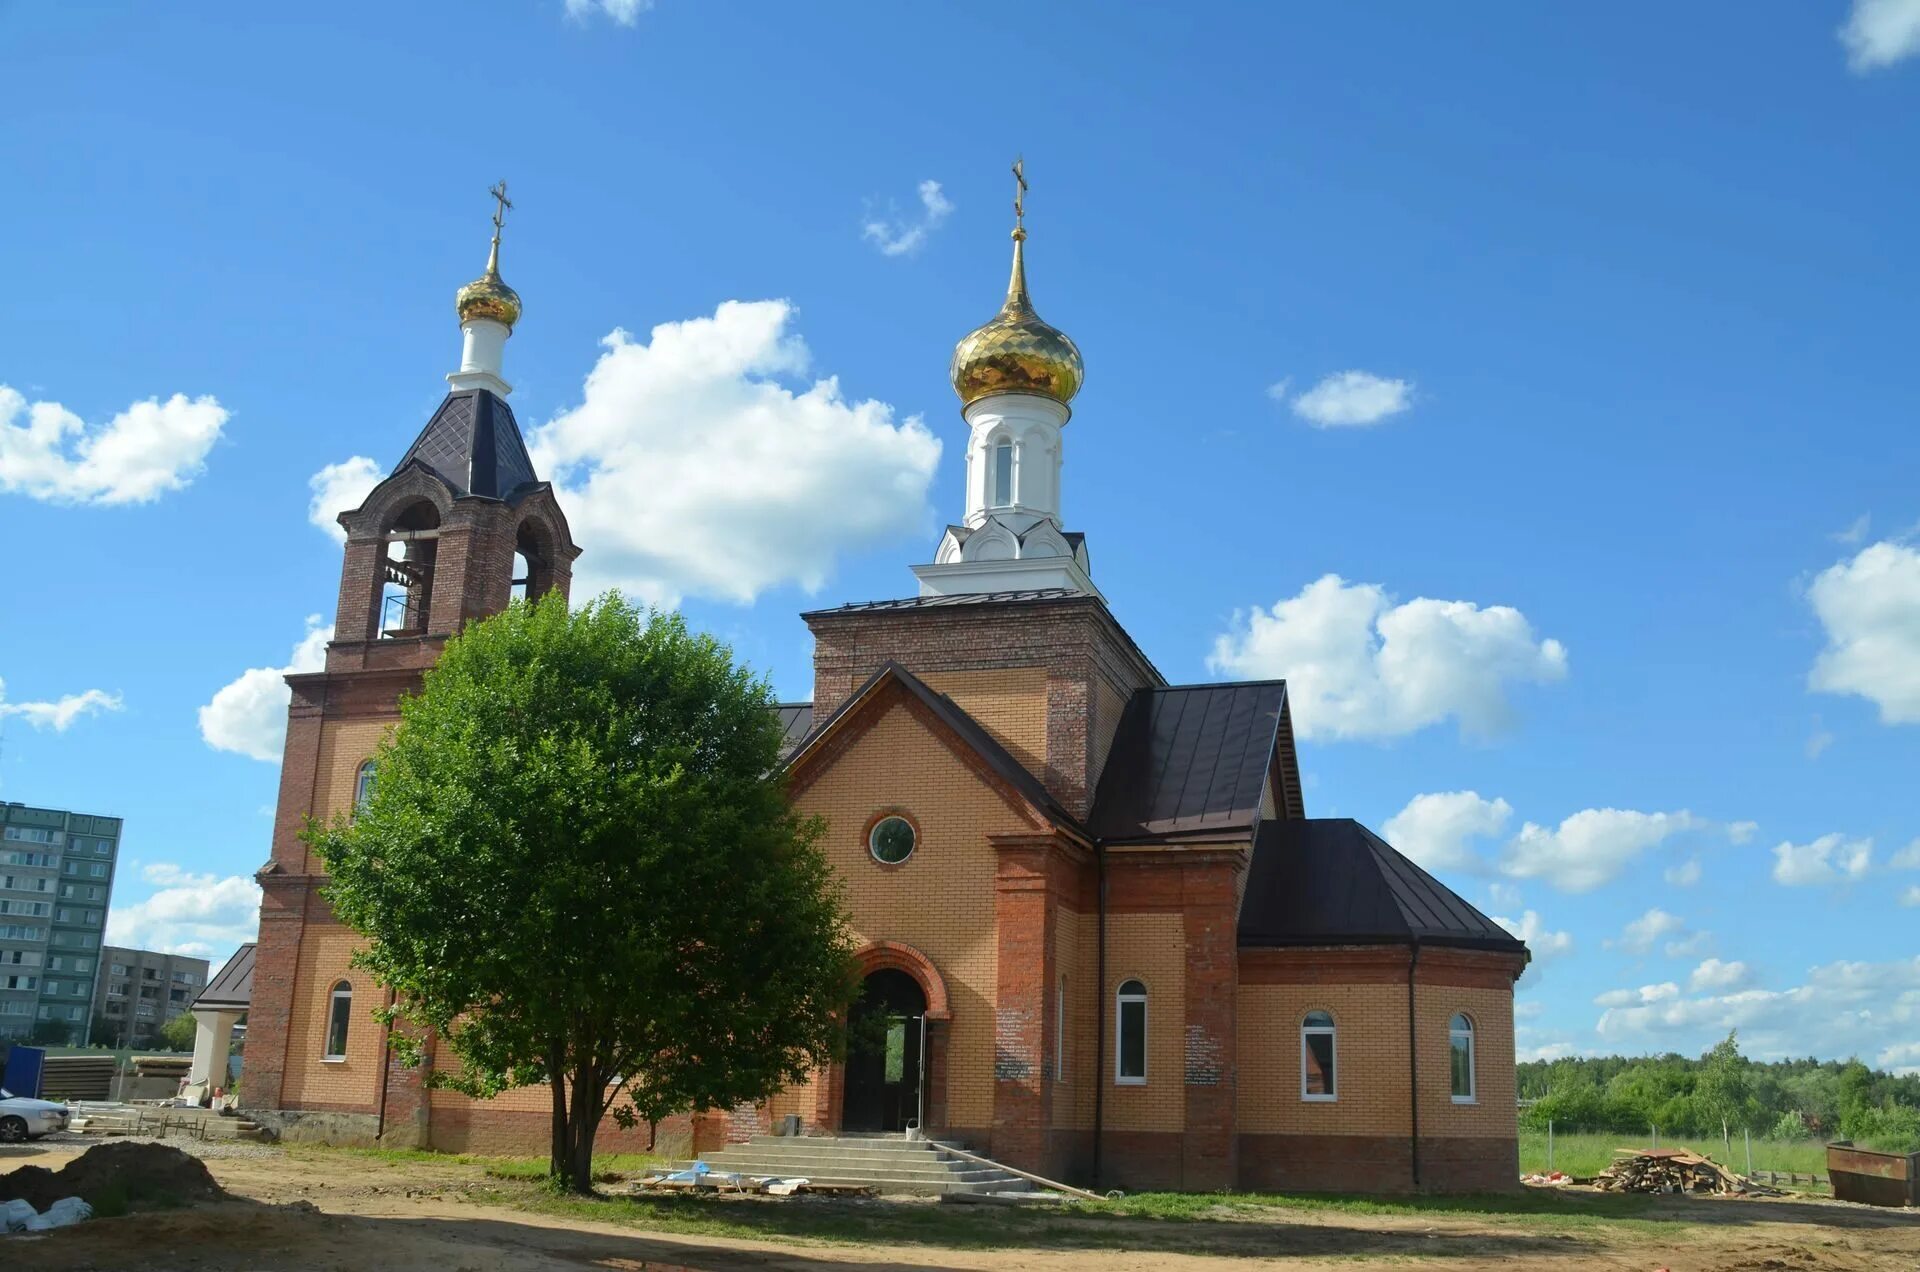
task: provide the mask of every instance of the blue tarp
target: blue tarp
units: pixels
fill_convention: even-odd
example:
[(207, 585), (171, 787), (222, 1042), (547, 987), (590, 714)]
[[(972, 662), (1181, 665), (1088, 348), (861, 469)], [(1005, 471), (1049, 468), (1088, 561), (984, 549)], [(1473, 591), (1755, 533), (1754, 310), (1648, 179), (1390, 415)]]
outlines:
[(6, 1047), (4, 1062), (0, 1062), (0, 1085), (17, 1097), (39, 1098), (41, 1092), (45, 1049), (14, 1044)]

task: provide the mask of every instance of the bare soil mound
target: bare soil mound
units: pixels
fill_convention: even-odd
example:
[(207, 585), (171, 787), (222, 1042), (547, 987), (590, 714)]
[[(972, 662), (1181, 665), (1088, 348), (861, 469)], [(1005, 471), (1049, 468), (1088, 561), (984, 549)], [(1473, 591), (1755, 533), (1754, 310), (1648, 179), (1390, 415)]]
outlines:
[(0, 1175), (0, 1201), (21, 1199), (43, 1212), (60, 1197), (82, 1197), (101, 1215), (121, 1214), (129, 1209), (169, 1207), (224, 1200), (229, 1196), (215, 1181), (202, 1161), (177, 1149), (161, 1144), (128, 1141), (99, 1144), (56, 1171), (27, 1165)]

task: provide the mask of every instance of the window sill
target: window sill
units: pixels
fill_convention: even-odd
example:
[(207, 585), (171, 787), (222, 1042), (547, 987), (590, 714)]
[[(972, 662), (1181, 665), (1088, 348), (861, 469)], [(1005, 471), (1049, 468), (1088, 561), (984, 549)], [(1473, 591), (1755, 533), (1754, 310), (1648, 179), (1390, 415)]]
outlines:
[(1456, 1105), (1473, 1105), (1477, 1104), (1477, 1098), (1470, 1096), (1465, 1097), (1459, 1096), (1451, 1096), (1451, 1102)]
[(1115, 1080), (1115, 1086), (1145, 1086), (1148, 1080), (1143, 1076), (1139, 1077), (1117, 1077)]
[(319, 1062), (327, 1064), (345, 1064), (347, 1057), (343, 1056), (322, 1056)]
[(1327, 1095), (1309, 1094), (1302, 1094), (1301, 1101), (1309, 1103), (1336, 1103), (1338, 1098), (1336, 1094)]

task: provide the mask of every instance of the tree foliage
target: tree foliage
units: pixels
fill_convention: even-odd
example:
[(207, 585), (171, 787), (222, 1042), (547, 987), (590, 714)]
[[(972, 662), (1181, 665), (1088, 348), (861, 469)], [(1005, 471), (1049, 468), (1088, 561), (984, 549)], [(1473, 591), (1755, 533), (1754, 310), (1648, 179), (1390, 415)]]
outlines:
[(193, 1051), (197, 1030), (197, 1022), (191, 1012), (182, 1012), (165, 1022), (157, 1034), (157, 1039), (174, 1051)]
[(763, 1099), (829, 1058), (856, 986), (838, 888), (815, 842), (822, 827), (791, 812), (779, 772), (780, 732), (769, 687), (732, 663), (729, 650), (672, 615), (643, 615), (611, 594), (574, 613), (556, 593), (471, 626), (450, 642), (377, 756), (372, 796), (353, 817), (307, 830), (333, 879), (327, 894), (339, 918), (371, 939), (355, 960), (395, 994), (393, 1044), (405, 1060), (422, 1063), (430, 1046), (453, 1055), (458, 1068), (433, 1067), (427, 1080), (483, 1099), (513, 1087), (547, 1082), (552, 1090), (552, 1172), (572, 1189), (590, 1190), (593, 1135), (605, 1112), (625, 1124)]

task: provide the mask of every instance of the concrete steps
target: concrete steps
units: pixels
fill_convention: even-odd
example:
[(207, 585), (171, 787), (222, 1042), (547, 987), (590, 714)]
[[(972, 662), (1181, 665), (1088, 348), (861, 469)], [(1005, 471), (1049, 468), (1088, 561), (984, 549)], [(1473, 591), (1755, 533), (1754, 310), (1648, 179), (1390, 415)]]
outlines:
[(715, 1170), (754, 1176), (806, 1177), (814, 1183), (870, 1186), (878, 1192), (926, 1195), (982, 1195), (1030, 1192), (1030, 1184), (1006, 1171), (961, 1159), (929, 1141), (910, 1141), (899, 1135), (797, 1136), (756, 1135), (749, 1141), (703, 1155), (702, 1160)]

